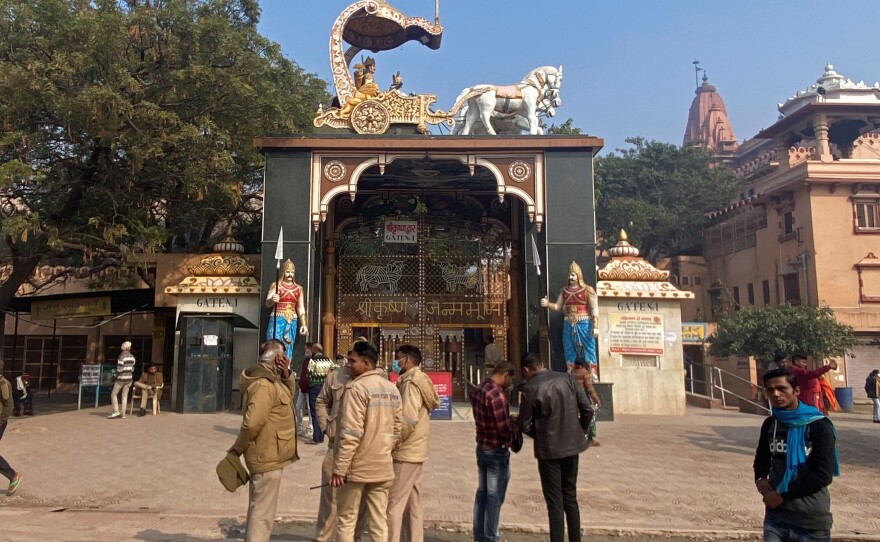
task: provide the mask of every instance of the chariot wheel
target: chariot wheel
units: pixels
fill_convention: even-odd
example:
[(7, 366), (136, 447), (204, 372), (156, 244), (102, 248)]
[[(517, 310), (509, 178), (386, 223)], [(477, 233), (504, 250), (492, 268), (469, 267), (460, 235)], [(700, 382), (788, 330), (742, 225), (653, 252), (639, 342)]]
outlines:
[(390, 125), (390, 114), (387, 108), (381, 103), (371, 100), (366, 100), (356, 105), (351, 112), (351, 124), (354, 130), (359, 134), (382, 134), (386, 132)]

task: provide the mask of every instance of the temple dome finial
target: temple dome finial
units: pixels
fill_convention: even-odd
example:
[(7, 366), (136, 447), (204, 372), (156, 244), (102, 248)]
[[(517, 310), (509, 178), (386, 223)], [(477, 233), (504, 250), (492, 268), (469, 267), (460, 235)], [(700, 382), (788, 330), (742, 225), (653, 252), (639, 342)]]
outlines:
[(616, 245), (608, 250), (608, 253), (613, 257), (638, 257), (640, 250), (636, 247), (631, 245), (628, 241), (628, 236), (625, 230), (621, 229), (619, 235), (619, 239)]

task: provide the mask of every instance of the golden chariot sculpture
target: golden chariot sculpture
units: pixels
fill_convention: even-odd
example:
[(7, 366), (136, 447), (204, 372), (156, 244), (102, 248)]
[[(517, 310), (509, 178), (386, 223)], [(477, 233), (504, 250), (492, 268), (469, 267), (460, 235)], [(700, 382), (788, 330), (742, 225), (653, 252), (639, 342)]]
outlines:
[[(336, 20), (331, 30), (330, 49), (331, 66), (337, 97), (327, 111), (320, 106), (313, 121), (315, 127), (327, 126), (339, 129), (350, 129), (359, 134), (383, 134), (394, 124), (415, 125), (419, 133), (426, 133), (428, 124), (453, 124), (452, 116), (441, 110), (432, 111), (430, 107), (437, 99), (436, 95), (426, 94), (408, 95), (401, 91), (403, 81), (399, 72), (393, 75), (391, 88), (381, 92), (373, 77), (376, 67), (374, 58), (368, 57), (355, 65), (352, 73), (349, 66), (359, 52), (366, 50), (374, 53), (397, 48), (409, 41), (417, 41), (434, 50), (439, 49), (443, 30), (439, 22), (439, 0), (435, 0), (435, 18), (433, 23), (421, 17), (407, 17), (384, 0), (360, 0), (347, 7)], [(344, 51), (344, 42), (351, 46)]]

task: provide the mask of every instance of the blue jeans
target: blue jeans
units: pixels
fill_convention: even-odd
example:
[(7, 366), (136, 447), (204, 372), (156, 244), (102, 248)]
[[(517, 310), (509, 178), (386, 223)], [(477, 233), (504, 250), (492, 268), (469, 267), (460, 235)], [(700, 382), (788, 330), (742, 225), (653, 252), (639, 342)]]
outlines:
[(497, 448), (485, 451), (481, 445), (477, 445), (476, 452), (479, 480), (473, 510), (473, 537), (475, 542), (499, 542), (500, 509), (504, 501), (510, 474), (509, 460), (510, 456), (509, 448)]
[(874, 398), (872, 399), (873, 405), (873, 421), (880, 421), (880, 398)]
[(316, 410), (316, 400), (322, 388), (322, 385), (313, 385), (315, 386), (310, 386), (308, 400), (309, 413), (313, 431), (313, 441), (317, 443), (323, 443), (324, 437), (319, 425)]
[(763, 528), (764, 542), (831, 542), (830, 530), (811, 530), (795, 527), (784, 523), (765, 520)]

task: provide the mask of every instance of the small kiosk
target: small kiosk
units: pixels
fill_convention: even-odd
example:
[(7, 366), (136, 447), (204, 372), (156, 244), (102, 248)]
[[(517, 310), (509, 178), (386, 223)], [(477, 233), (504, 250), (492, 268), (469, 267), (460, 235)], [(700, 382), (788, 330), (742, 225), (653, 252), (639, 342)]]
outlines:
[(601, 381), (614, 383), (613, 408), (616, 414), (642, 414), (681, 415), (685, 413), (684, 363), (681, 332), (681, 300), (693, 298), (693, 293), (679, 290), (667, 280), (670, 272), (659, 270), (639, 255), (639, 250), (628, 242), (626, 233), (622, 230), (618, 244), (609, 250), (612, 259), (598, 271), (597, 293), (599, 298), (600, 323), (598, 353)]
[(257, 321), (260, 313), (260, 284), (254, 276), (255, 268), (242, 257), (243, 245), (237, 242), (228, 230), (226, 237), (213, 248), (218, 252), (202, 259), (200, 265), (188, 267), (189, 275), (176, 286), (167, 287), (165, 292), (178, 297), (177, 310), (176, 345), (173, 372), (172, 404), (177, 412), (185, 413), (222, 411), (234, 407), (232, 393), (237, 386), (238, 376), (244, 368), (254, 363), (259, 341)]

